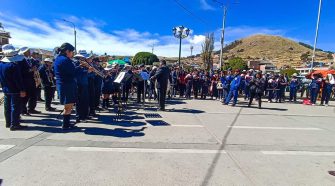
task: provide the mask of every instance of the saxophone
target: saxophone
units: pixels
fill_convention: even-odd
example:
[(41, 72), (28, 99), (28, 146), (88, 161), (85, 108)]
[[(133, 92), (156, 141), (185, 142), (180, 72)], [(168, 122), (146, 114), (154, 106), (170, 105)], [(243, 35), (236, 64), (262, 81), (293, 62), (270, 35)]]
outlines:
[(41, 79), (40, 74), (36, 67), (35, 66), (33, 70), (34, 74), (35, 86), (38, 87), (41, 85)]
[(48, 67), (47, 66), (46, 71), (47, 77), (49, 82), (51, 86), (51, 87), (55, 87), (55, 82), (54, 81), (53, 74), (51, 72), (50, 68)]

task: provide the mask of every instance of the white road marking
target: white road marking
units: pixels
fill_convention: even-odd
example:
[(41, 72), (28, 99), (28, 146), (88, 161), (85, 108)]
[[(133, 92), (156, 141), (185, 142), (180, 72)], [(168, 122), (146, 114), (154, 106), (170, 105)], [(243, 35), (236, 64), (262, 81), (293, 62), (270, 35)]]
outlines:
[(202, 128), (205, 126), (201, 125), (170, 125), (168, 126), (175, 127), (188, 127), (193, 128), (191, 127), (198, 128)]
[(255, 129), (272, 130), (302, 130), (315, 131), (319, 131), (323, 129), (318, 128), (303, 128), (287, 127), (264, 127), (248, 126), (228, 126), (230, 129), (230, 127), (236, 129)]
[(0, 150), (7, 150), (15, 146), (16, 145), (0, 145)]
[(261, 151), (262, 154), (269, 155), (301, 155), (318, 156), (335, 156), (335, 152), (319, 152), (303, 151)]
[(95, 152), (116, 152), (137, 153), (166, 153), (193, 154), (218, 154), (216, 153), (224, 154), (227, 152), (223, 150), (211, 150), (191, 149), (152, 149), (132, 148), (107, 148), (89, 147), (71, 147), (67, 148), (68, 151)]

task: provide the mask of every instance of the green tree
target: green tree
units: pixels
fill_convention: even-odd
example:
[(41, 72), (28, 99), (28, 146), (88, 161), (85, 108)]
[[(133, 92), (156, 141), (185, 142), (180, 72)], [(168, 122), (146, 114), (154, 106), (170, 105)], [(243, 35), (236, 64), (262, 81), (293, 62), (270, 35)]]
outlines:
[(141, 52), (137, 53), (134, 57), (132, 61), (132, 65), (141, 65), (139, 64), (151, 65), (155, 62), (159, 62), (159, 61), (158, 57), (154, 54), (147, 52)]
[(333, 60), (333, 53), (329, 52), (327, 55), (327, 59), (331, 60), (332, 58)]
[(238, 57), (234, 57), (234, 58), (229, 59), (227, 65), (225, 65), (224, 69), (230, 69), (234, 70), (238, 69), (243, 70), (247, 69), (247, 64), (242, 58)]
[(292, 68), (286, 68), (288, 69), (284, 69), (279, 72), (282, 74), (287, 74), (288, 76), (289, 77), (290, 77), (295, 73), (299, 74), (297, 73), (299, 73), (296, 69)]

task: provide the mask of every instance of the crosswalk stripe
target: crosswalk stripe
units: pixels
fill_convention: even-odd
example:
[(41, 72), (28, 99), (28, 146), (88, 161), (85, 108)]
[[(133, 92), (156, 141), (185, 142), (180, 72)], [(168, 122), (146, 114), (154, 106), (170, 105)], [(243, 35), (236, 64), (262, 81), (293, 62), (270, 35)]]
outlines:
[(95, 152), (112, 152), (131, 153), (165, 153), (194, 154), (216, 154), (218, 153), (225, 154), (226, 152), (222, 150), (212, 150), (192, 149), (153, 149), (133, 148), (107, 148), (89, 147), (71, 147), (67, 148), (68, 151)]

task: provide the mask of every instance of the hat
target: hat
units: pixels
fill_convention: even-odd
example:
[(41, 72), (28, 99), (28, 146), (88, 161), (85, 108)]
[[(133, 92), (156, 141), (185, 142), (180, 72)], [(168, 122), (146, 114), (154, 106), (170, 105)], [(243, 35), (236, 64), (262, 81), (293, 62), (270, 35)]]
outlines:
[(297, 73), (295, 73), (291, 76), (293, 77), (297, 77)]
[(89, 58), (92, 56), (88, 54), (86, 50), (80, 50), (77, 52), (79, 53), (74, 56), (77, 57), (75, 56), (79, 57)]
[(140, 64), (139, 67), (142, 68), (146, 66), (144, 64)]
[(77, 53), (75, 56), (74, 54), (74, 58), (86, 58), (83, 54)]
[(22, 55), (31, 49), (28, 47), (21, 47), (19, 50), (19, 55)]
[(49, 62), (53, 63), (53, 60), (50, 58), (46, 58), (45, 57), (44, 62)]
[(5, 62), (15, 62), (20, 61), (24, 59), (24, 56), (20, 55), (18, 55), (18, 51), (16, 51), (12, 44), (7, 44), (2, 46), (2, 50), (4, 55), (4, 58), (0, 61)]
[(108, 71), (113, 69), (115, 66), (113, 65), (109, 65), (105, 67), (104, 70)]

